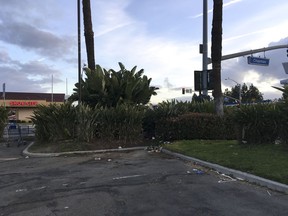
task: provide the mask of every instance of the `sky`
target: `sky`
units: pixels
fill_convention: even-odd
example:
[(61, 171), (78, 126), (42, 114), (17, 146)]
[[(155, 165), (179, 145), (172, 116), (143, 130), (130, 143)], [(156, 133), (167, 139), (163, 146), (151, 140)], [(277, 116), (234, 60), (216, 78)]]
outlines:
[[(202, 42), (203, 1), (197, 0), (90, 0), (94, 35), (96, 63), (107, 69), (119, 70), (118, 62), (122, 62), (128, 70), (135, 66), (139, 69), (144, 69), (144, 74), (152, 79), (152, 85), (159, 87), (158, 95), (152, 97), (151, 102), (155, 103), (173, 98), (180, 99), (191, 99), (192, 94), (182, 95), (181, 87), (194, 89), (194, 70), (202, 70), (202, 56), (199, 52), (199, 46)], [(2, 83), (6, 83), (6, 91), (21, 92), (47, 92), (72, 94), (74, 86), (78, 79), (77, 26), (77, 0), (47, 0), (43, 1), (27, 0), (0, 0), (0, 83), (2, 92)], [(288, 20), (287, 16), (288, 0), (267, 1), (259, 0), (223, 0), (223, 32), (222, 55), (262, 48), (271, 46), (288, 44)], [(247, 65), (247, 56), (222, 61), (222, 91), (233, 86), (237, 83), (253, 84), (262, 92), (265, 99), (273, 99), (282, 97), (280, 92), (270, 86), (280, 86), (280, 80), (288, 78), (282, 66), (282, 62), (288, 62), (286, 49), (279, 49), (252, 55), (258, 57), (265, 57), (270, 59), (270, 66)], [(211, 56), (211, 37), (213, 0), (208, 0), (208, 56)], [(83, 19), (81, 14), (81, 65), (87, 64), (86, 52), (83, 28)]]

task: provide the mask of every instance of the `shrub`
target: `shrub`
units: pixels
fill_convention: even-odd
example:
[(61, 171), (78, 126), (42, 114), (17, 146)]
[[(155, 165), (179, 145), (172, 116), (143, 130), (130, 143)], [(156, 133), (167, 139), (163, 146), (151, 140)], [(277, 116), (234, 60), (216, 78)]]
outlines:
[(249, 144), (272, 143), (278, 138), (281, 119), (283, 117), (279, 108), (279, 104), (271, 103), (269, 104), (258, 104), (242, 105), (235, 113), (234, 118), (233, 116), (234, 121), (238, 127), (238, 140), (242, 142), (244, 141)]
[(8, 116), (8, 112), (6, 108), (4, 107), (0, 107), (0, 137), (4, 136), (3, 135), (3, 133), (5, 126), (7, 122)]
[(188, 108), (189, 112), (198, 113), (214, 113), (214, 101), (207, 101), (199, 102), (195, 102), (191, 101), (193, 102), (188, 103)]
[(99, 116), (100, 112), (97, 111), (99, 110), (94, 110), (89, 107), (90, 106), (85, 105), (81, 105), (77, 107), (75, 115), (77, 127), (77, 131), (76, 136), (78, 139), (78, 141), (90, 142), (95, 138), (98, 136), (99, 126)]
[(39, 141), (46, 142), (56, 141), (61, 140), (70, 139), (74, 138), (76, 130), (76, 108), (67, 103), (68, 104), (55, 105), (57, 104), (51, 104), (48, 106), (40, 105), (35, 109), (31, 118), (32, 123), (35, 125), (35, 136)]
[(138, 106), (126, 104), (122, 104), (115, 107), (107, 108), (100, 107), (95, 109), (99, 114), (99, 119), (100, 123), (99, 132), (100, 138), (104, 139), (108, 139), (108, 141), (120, 141), (125, 144), (135, 142), (141, 138), (142, 132), (142, 121), (144, 114), (144, 109), (142, 106)]
[(282, 102), (278, 102), (277, 106), (278, 106), (280, 114), (279, 114), (280, 116), (278, 120), (278, 133), (280, 141), (286, 144), (288, 144), (288, 99), (286, 99), (286, 100)]
[(193, 139), (235, 139), (235, 132), (234, 128), (228, 118), (224, 117), (220, 117), (210, 113), (187, 113), (176, 117), (164, 118), (159, 121), (156, 126), (156, 138), (163, 140), (180, 140), (184, 139), (188, 140)]

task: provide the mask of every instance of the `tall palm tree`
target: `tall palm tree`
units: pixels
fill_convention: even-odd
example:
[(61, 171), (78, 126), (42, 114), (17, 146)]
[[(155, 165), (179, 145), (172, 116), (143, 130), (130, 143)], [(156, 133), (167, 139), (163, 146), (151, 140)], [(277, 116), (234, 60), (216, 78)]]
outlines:
[(95, 64), (94, 45), (94, 34), (92, 24), (91, 11), (90, 0), (84, 0), (82, 1), (83, 9), (84, 27), (84, 32), (86, 47), (87, 56), (88, 64), (88, 68), (91, 70), (95, 70)]
[(221, 86), (221, 68), (222, 46), (222, 22), (223, 4), (223, 0), (213, 0), (213, 11), (212, 32), (212, 46), (211, 51), (213, 75), (214, 85), (214, 92), (215, 110), (216, 114), (220, 116), (224, 115), (223, 106), (223, 96)]

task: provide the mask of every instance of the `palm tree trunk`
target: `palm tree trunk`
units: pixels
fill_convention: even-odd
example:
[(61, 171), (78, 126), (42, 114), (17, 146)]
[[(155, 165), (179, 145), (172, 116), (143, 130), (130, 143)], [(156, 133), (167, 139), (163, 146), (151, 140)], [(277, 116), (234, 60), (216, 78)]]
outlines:
[(94, 34), (92, 24), (91, 11), (90, 0), (84, 0), (82, 1), (83, 9), (84, 27), (84, 32), (86, 47), (87, 56), (88, 64), (88, 68), (94, 71), (95, 69), (95, 65), (94, 46)]
[(211, 51), (213, 75), (214, 87), (214, 92), (215, 110), (216, 114), (220, 116), (224, 115), (223, 104), (223, 96), (221, 86), (221, 69), (222, 47), (222, 18), (223, 4), (223, 0), (213, 0), (213, 11), (212, 32), (212, 46)]

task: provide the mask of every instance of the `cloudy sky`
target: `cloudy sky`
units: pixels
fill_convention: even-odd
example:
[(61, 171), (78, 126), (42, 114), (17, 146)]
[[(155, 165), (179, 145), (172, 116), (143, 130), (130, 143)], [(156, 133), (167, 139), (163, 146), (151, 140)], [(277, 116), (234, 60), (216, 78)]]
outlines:
[[(153, 98), (153, 102), (173, 98), (183, 97), (180, 88), (184, 87), (194, 89), (194, 79), (193, 70), (202, 70), (202, 57), (199, 53), (199, 45), (202, 41), (202, 0), (91, 0), (95, 47), (96, 63), (106, 68), (119, 69), (118, 62), (122, 62), (128, 70), (135, 66), (139, 69), (144, 69), (147, 76), (152, 78), (152, 84), (160, 87), (158, 95)], [(53, 92), (71, 94), (78, 78), (77, 57), (77, 0), (47, 0), (43, 1), (27, 0), (0, 0), (0, 83), (6, 83), (6, 91), (45, 92), (51, 92), (53, 74)], [(284, 0), (271, 1), (267, 0), (224, 0), (223, 23), (223, 55), (271, 46), (288, 44), (288, 21), (287, 17), (288, 1)], [(236, 84), (225, 79), (229, 77), (239, 83), (253, 83), (264, 94), (264, 98), (272, 99), (281, 97), (280, 93), (270, 85), (280, 86), (279, 80), (288, 78), (282, 66), (282, 62), (288, 62), (286, 48), (259, 53), (253, 55), (270, 58), (270, 67), (247, 65), (247, 56), (227, 60), (222, 62), (222, 91)], [(208, 0), (209, 17), (208, 22), (209, 42), (211, 39), (211, 28), (213, 0)], [(82, 36), (82, 64), (86, 63), (86, 54), (84, 38)], [(209, 57), (211, 52), (211, 42), (208, 45)], [(193, 95), (184, 95), (188, 97)]]

